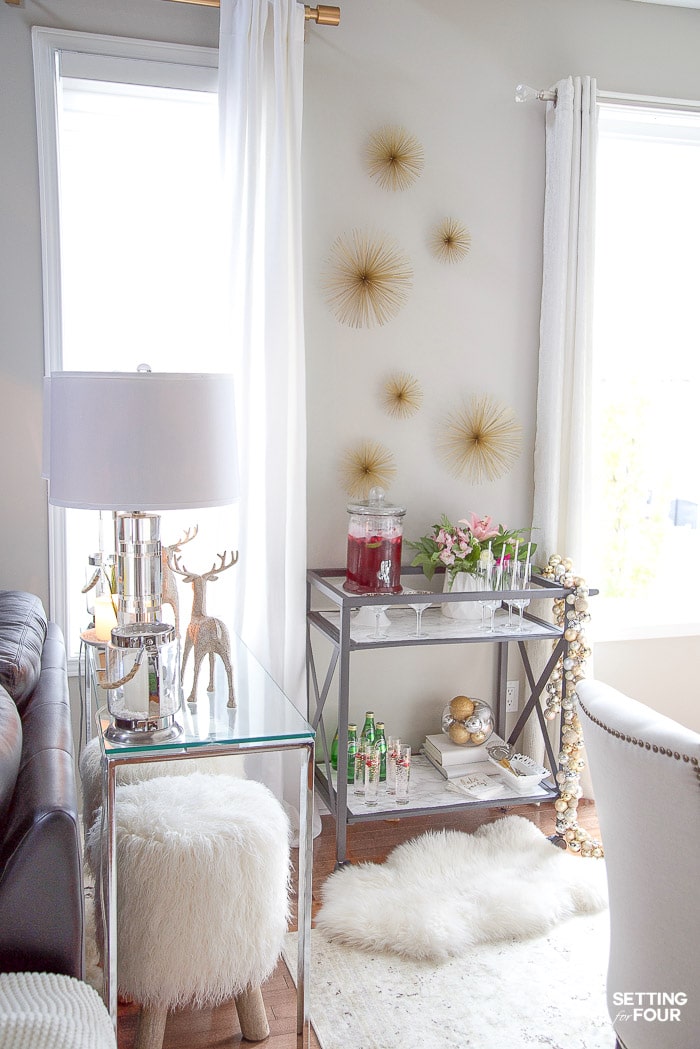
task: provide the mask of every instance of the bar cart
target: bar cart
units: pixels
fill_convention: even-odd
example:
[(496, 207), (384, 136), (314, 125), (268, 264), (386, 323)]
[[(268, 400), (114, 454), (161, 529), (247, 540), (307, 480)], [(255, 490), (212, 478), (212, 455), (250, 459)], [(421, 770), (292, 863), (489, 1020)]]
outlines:
[[(344, 590), (345, 569), (312, 569), (307, 572), (307, 661), (308, 719), (321, 740), (320, 761), (315, 770), (317, 790), (330, 809), (336, 824), (336, 866), (346, 863), (347, 825), (361, 821), (433, 814), (469, 807), (502, 807), (542, 802), (558, 796), (555, 782), (543, 781), (524, 796), (504, 786), (503, 795), (485, 800), (473, 799), (445, 789), (445, 781), (424, 756), (413, 757), (411, 802), (400, 810), (389, 799), (370, 809), (348, 789), (347, 777), (332, 770), (324, 716), (332, 693), (337, 701), (338, 769), (346, 769), (351, 666), (353, 653), (381, 648), (454, 644), (492, 644), (495, 649), (495, 732), (511, 745), (517, 740), (529, 718), (535, 718), (541, 732), (550, 769), (559, 768), (539, 699), (560, 656), (566, 657), (569, 645), (561, 628), (533, 614), (538, 601), (565, 598), (573, 591), (534, 573), (527, 594), (529, 604), (520, 629), (507, 627), (507, 601), (524, 595), (516, 591), (453, 593), (424, 589), (427, 583), (420, 568), (402, 567), (403, 593), (353, 594)], [(476, 622), (442, 616), (443, 602), (484, 601), (498, 596), (500, 632), (485, 633)], [(511, 732), (505, 738), (508, 650), (516, 644), (524, 670), (527, 690), (524, 705)], [(552, 643), (552, 652), (539, 678), (535, 679), (526, 642), (548, 640)], [(314, 631), (326, 638), (332, 646), (327, 666), (320, 669), (314, 647)], [(379, 616), (384, 609), (389, 618), (381, 632), (371, 627), (373, 616), (361, 610), (369, 608)], [(415, 605), (426, 604), (422, 617), (426, 636), (415, 636)], [(441, 587), (444, 577), (437, 573), (432, 585)]]

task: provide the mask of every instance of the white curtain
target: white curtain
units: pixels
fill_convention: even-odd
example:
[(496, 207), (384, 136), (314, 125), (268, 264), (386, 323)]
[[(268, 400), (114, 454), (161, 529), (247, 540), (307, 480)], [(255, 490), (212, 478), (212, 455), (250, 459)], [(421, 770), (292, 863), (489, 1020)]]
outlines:
[[(225, 234), (229, 252), (229, 297), (240, 467), (239, 533), (239, 571), (235, 586), (235, 627), (238, 634), (298, 709), (305, 713), (306, 473), (305, 358), (304, 350), (301, 221), (301, 152), (304, 22), (304, 6), (295, 0), (220, 0), (219, 95)], [(298, 844), (299, 769), (296, 757), (270, 756), (246, 759), (246, 775), (264, 781), (286, 806), (294, 831), (293, 844)], [(315, 815), (314, 833), (320, 831), (320, 819)]]
[[(543, 563), (554, 553), (572, 557), (575, 571), (585, 577), (587, 556), (587, 518), (590, 511), (591, 378), (592, 368), (591, 337), (595, 191), (596, 114), (596, 81), (590, 77), (568, 77), (555, 85), (556, 101), (546, 103), (546, 153), (542, 288), (536, 437), (534, 463), (533, 537), (538, 544), (538, 559)], [(530, 720), (523, 733), (524, 751), (541, 760), (544, 752), (539, 728)], [(547, 643), (530, 645), (530, 657), (537, 675), (543, 670), (552, 649)], [(584, 794), (590, 790), (584, 773)]]
[(299, 709), (305, 712), (305, 608), (306, 522), (305, 371), (303, 318), (301, 220), (301, 143), (304, 27), (304, 7), (295, 0), (222, 0), (220, 12), (219, 95), (226, 231), (230, 254), (230, 296), (240, 468), (239, 535), (240, 554), (236, 584), (235, 630)]
[(591, 342), (596, 130), (596, 81), (590, 77), (570, 77), (555, 84), (556, 103), (548, 102), (546, 116), (546, 160), (542, 290), (534, 483), (533, 530), (543, 560), (553, 553), (573, 557), (575, 570), (586, 575), (586, 519), (590, 504), (591, 376)]

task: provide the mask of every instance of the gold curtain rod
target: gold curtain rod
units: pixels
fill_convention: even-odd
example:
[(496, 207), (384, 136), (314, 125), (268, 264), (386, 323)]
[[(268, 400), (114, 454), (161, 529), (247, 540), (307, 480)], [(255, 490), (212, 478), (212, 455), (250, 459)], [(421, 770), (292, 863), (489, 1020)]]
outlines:
[[(305, 17), (307, 21), (311, 20), (320, 25), (338, 26), (340, 22), (340, 8), (335, 6), (319, 5), (316, 7), (311, 7), (305, 4)], [(220, 0), (174, 0), (174, 2), (183, 2), (201, 6), (216, 7), (220, 7)], [(21, 6), (22, 0), (5, 0), (6, 3), (16, 6)]]
[[(338, 26), (340, 22), (340, 8), (336, 6), (319, 5), (316, 7), (311, 7), (305, 4), (304, 8), (306, 21), (311, 20), (320, 25)], [(178, 2), (187, 3), (200, 6), (215, 7), (220, 7), (220, 0), (173, 0), (173, 2)], [(17, 2), (17, 0), (6, 0), (6, 2)]]

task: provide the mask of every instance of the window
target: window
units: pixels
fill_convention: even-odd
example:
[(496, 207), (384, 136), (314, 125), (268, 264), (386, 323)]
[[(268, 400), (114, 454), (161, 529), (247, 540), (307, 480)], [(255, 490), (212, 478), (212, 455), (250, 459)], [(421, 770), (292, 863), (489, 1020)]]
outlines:
[[(40, 29), (33, 30), (42, 200), (46, 370), (132, 371), (143, 361), (158, 371), (230, 371), (230, 359), (221, 332), (222, 275), (218, 194), (219, 161), (216, 51)], [(101, 523), (97, 513), (50, 508), (51, 615), (62, 625), (72, 655), (77, 654), (80, 632), (87, 624), (85, 597), (81, 594), (89, 554), (99, 549), (99, 530), (111, 529), (111, 514)], [(163, 542), (175, 542), (182, 530), (198, 523), (206, 538), (207, 558), (230, 543), (231, 510), (206, 511), (162, 517)], [(103, 442), (119, 440), (119, 434), (94, 434), (95, 455)]]
[(699, 107), (604, 102), (600, 105), (597, 165), (594, 312), (594, 370), (593, 411), (594, 451), (592, 532), (596, 542), (595, 565), (606, 609), (620, 634), (639, 635), (641, 624), (654, 625), (653, 634), (698, 631), (697, 593), (700, 580), (700, 471), (697, 454), (700, 395), (699, 323), (697, 310), (698, 246), (700, 239), (700, 111)]

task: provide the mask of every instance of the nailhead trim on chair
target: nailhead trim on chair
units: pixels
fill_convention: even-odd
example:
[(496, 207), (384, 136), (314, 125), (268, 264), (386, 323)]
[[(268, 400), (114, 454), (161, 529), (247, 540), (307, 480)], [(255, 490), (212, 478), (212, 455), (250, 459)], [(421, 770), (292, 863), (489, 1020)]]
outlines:
[(579, 699), (579, 706), (591, 721), (609, 734), (623, 741), (677, 760), (681, 760), (692, 765), (700, 783), (700, 759), (653, 744), (622, 733), (618, 730), (614, 730), (594, 716)]

